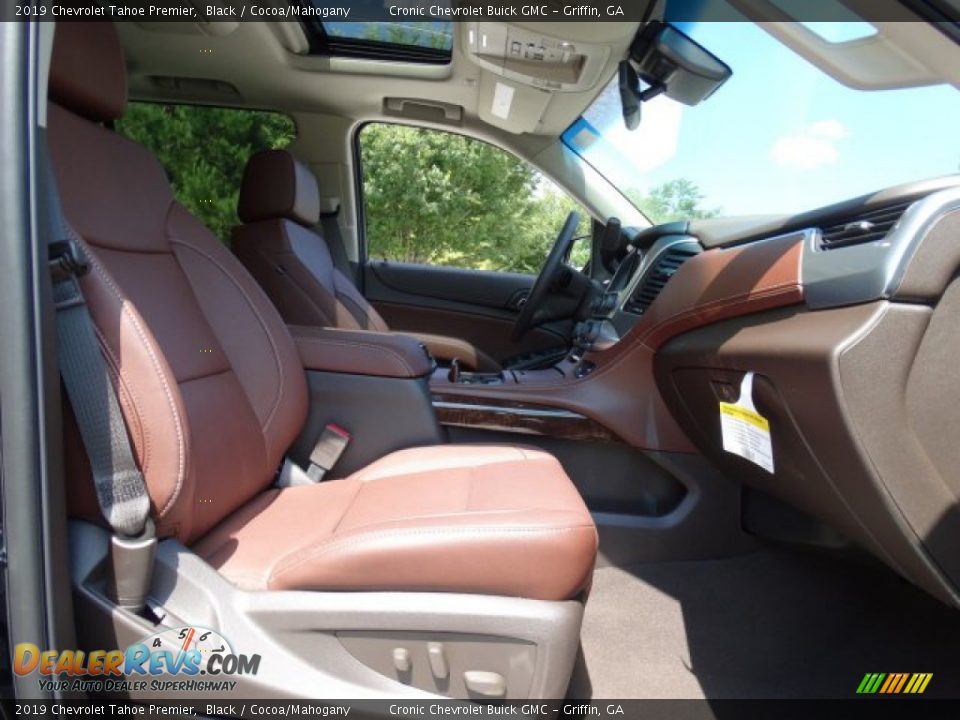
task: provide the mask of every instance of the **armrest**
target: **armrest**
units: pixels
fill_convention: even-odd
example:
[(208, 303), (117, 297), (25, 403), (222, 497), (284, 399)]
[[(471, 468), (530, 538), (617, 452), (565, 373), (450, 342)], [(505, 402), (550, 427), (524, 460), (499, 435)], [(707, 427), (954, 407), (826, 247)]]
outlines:
[(305, 369), (359, 375), (399, 378), (415, 378), (425, 376), (432, 372), (434, 363), (423, 344), (414, 337), (404, 335), (311, 326), (289, 326)]

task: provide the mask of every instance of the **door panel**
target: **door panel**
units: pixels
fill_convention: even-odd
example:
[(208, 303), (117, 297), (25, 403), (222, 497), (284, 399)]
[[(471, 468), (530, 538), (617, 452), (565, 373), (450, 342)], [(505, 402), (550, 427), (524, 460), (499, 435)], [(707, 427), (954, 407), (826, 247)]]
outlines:
[(516, 310), (516, 298), (520, 293), (529, 292), (535, 280), (535, 276), (516, 273), (470, 270), (450, 267), (382, 261), (371, 261), (368, 266), (366, 291), (372, 299), (375, 288), (379, 299), (386, 300), (406, 299), (413, 295), (440, 301), (447, 301), (498, 310)]
[(530, 331), (521, 342), (513, 342), (510, 337), (520, 302), (535, 281), (534, 276), (501, 272), (491, 272), (373, 260), (365, 267), (365, 294), (393, 330), (447, 335), (465, 339), (498, 360), (527, 353), (563, 346), (570, 331), (571, 321), (556, 322)]

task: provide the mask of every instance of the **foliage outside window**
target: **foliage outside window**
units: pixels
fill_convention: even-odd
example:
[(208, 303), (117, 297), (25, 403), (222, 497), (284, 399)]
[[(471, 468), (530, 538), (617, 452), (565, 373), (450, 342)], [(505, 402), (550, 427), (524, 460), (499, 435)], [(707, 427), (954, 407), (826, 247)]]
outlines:
[(625, 194), (653, 224), (659, 224), (682, 220), (713, 218), (720, 215), (721, 209), (703, 207), (702, 203), (705, 197), (696, 184), (686, 178), (678, 178), (657, 185), (646, 193), (634, 188), (625, 190)]
[[(360, 144), (368, 257), (378, 259), (472, 269), (537, 273), (571, 209), (582, 213), (577, 235), (590, 234), (589, 214), (533, 168), (507, 152), (480, 141), (446, 132), (388, 124), (369, 124), (360, 132)], [(581, 267), (589, 259), (589, 243), (578, 243), (570, 262)]]
[(118, 131), (148, 147), (156, 156), (167, 171), (176, 199), (195, 215), (223, 242), (228, 243), (231, 229), (239, 222), (236, 213), (238, 196), (244, 167), (251, 155), (260, 150), (283, 148), (295, 138), (295, 125), (289, 116), (276, 113), (238, 109), (142, 103), (131, 103), (123, 117), (117, 124)]

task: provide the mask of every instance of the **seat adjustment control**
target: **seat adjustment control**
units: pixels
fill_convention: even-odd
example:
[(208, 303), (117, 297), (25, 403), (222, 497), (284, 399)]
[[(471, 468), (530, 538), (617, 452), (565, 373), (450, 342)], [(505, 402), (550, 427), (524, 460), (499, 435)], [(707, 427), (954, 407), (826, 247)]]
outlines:
[(412, 667), (409, 652), (406, 648), (398, 647), (393, 650), (393, 663), (396, 670), (400, 673), (409, 673)]
[(506, 682), (502, 675), (496, 672), (480, 671), (468, 671), (464, 673), (464, 680), (466, 689), (472, 694), (482, 696), (488, 698), (504, 698), (506, 695)]
[(428, 658), (433, 676), (439, 680), (443, 680), (449, 676), (449, 666), (447, 660), (443, 643), (437, 642), (431, 642), (427, 644)]

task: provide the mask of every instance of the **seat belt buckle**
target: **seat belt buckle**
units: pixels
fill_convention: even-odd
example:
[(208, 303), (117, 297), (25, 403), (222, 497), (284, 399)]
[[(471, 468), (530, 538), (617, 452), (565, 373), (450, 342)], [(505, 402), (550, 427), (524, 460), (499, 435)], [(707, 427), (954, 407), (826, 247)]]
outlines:
[(155, 527), (151, 519), (147, 518), (143, 531), (138, 536), (126, 536), (115, 533), (111, 536), (110, 551), (110, 563), (108, 583), (108, 596), (119, 607), (134, 613), (139, 613), (145, 606), (152, 580), (157, 542)]
[(88, 261), (79, 243), (72, 239), (65, 239), (48, 244), (48, 259), (51, 275), (54, 282), (58, 282), (73, 277), (79, 277), (85, 274), (89, 269)]
[(351, 439), (350, 432), (333, 423), (329, 423), (325, 427), (311, 453), (309, 459), (309, 465), (306, 472), (312, 481), (318, 482), (330, 471), (345, 451)]

